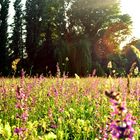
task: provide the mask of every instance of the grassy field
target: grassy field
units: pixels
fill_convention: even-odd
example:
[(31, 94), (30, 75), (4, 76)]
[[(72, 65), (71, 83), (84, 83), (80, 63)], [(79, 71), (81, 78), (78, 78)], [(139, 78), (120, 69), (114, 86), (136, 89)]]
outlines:
[(0, 140), (46, 140), (108, 140), (123, 139), (130, 140), (134, 139), (139, 140), (140, 138), (140, 78), (132, 78), (128, 79), (124, 78), (120, 78), (114, 79), (110, 77), (108, 78), (99, 78), (95, 77), (81, 78), (77, 75), (76, 78), (69, 78), (65, 77), (61, 78), (46, 78), (42, 77), (38, 78), (27, 78), (23, 77), (21, 78), (10, 78), (12, 79), (4, 78), (0, 78)]

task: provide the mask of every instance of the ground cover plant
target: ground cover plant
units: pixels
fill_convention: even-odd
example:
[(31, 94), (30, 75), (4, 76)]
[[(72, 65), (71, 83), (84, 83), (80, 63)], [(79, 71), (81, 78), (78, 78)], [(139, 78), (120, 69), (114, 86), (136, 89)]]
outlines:
[(103, 78), (93, 77), (81, 78), (77, 75), (75, 75), (75, 78), (68, 78), (67, 76), (52, 78), (54, 77), (47, 78), (40, 76), (39, 78), (35, 77), (33, 78), (25, 77), (24, 72), (20, 78), (0, 78), (0, 140), (61, 140), (108, 140), (123, 139), (130, 140), (134, 139), (139, 140), (140, 138), (140, 78)]

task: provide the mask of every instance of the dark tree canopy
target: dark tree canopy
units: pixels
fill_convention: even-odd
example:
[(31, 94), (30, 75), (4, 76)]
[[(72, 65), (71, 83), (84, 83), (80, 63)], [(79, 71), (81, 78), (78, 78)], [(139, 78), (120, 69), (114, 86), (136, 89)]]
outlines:
[(0, 12), (0, 75), (7, 75), (8, 73), (8, 53), (7, 49), (8, 37), (7, 28), (8, 30), (8, 25), (7, 21), (8, 17), (9, 3), (11, 1), (7, 0), (1, 0), (0, 3), (1, 7)]

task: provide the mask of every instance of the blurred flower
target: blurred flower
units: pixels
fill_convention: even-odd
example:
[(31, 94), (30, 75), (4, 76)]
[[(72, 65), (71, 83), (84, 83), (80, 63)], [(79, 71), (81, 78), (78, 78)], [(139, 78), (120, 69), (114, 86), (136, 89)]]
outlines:
[(69, 58), (67, 57), (64, 59), (67, 61), (69, 61)]
[(116, 71), (116, 70), (111, 71), (113, 72), (114, 75)]
[(18, 58), (16, 59), (12, 62), (12, 68), (14, 71), (15, 72), (17, 68), (17, 64), (19, 63), (20, 59)]
[(108, 66), (106, 67), (111, 69), (112, 67), (112, 62), (110, 60), (107, 65)]

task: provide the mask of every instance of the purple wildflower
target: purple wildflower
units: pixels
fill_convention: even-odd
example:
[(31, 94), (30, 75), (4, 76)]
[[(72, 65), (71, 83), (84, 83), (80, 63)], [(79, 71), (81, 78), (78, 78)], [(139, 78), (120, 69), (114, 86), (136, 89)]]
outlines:
[(111, 112), (111, 116), (112, 120), (111, 118), (108, 129), (106, 129), (106, 133), (104, 132), (104, 136), (104, 138), (106, 138), (105, 135), (108, 131), (110, 133), (113, 139), (123, 139), (128, 138), (126, 139), (132, 140), (134, 137), (135, 129), (134, 131), (133, 125), (136, 124), (135, 119), (132, 115), (132, 114), (128, 112), (126, 105), (126, 101), (124, 100), (123, 99), (123, 103), (120, 97), (120, 94), (113, 93), (112, 91), (110, 92), (106, 92), (106, 94), (110, 99), (111, 97), (111, 105), (112, 103), (111, 107), (113, 110), (113, 112)]
[(16, 128), (14, 129), (14, 133), (15, 133), (20, 136), (23, 136), (23, 133), (27, 130), (24, 128)]
[(21, 118), (23, 121), (27, 121), (28, 117), (28, 112), (26, 111), (27, 112), (23, 112), (21, 116)]
[(21, 125), (17, 127), (14, 131), (15, 133), (19, 135), (19, 137), (23, 138), (24, 136), (24, 132), (26, 129), (25, 127), (27, 119), (28, 119), (28, 109), (29, 111), (28, 107), (27, 100), (29, 96), (29, 93), (27, 93), (31, 90), (29, 90), (30, 88), (27, 89), (27, 91), (25, 91), (24, 86), (25, 82), (24, 81), (24, 72), (22, 69), (21, 73), (21, 77), (20, 86), (17, 86), (16, 95), (17, 102), (16, 103), (16, 107), (19, 111), (20, 112), (16, 114), (16, 118), (22, 123), (17, 123)]

